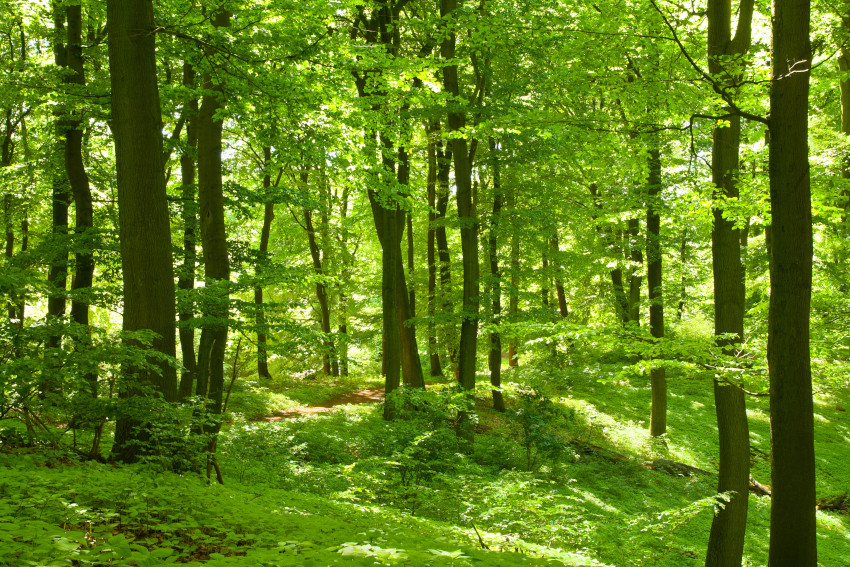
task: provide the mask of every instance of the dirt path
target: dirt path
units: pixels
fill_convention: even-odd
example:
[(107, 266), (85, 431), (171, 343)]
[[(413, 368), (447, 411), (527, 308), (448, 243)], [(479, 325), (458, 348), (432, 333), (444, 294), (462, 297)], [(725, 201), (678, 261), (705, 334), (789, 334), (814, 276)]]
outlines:
[(335, 406), (346, 404), (359, 404), (377, 402), (384, 400), (384, 388), (380, 387), (361, 390), (356, 392), (352, 392), (336, 396), (317, 406), (298, 408), (278, 413), (272, 416), (267, 416), (261, 419), (268, 422), (274, 422), (306, 415), (324, 413), (332, 411)]

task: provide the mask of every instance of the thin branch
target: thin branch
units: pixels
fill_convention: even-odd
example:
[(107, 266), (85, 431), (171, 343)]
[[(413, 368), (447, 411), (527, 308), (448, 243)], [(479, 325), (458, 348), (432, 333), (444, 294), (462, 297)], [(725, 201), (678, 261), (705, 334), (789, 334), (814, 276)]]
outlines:
[(654, 8), (659, 14), (672, 35), (674, 41), (678, 46), (680, 50), (694, 70), (708, 83), (712, 86), (713, 90), (718, 94), (736, 115), (749, 120), (770, 126), (769, 119), (743, 110), (733, 101), (731, 96), (722, 85), (701, 68), (691, 56), (679, 38), (674, 28), (658, 5), (655, 0), (649, 0)]

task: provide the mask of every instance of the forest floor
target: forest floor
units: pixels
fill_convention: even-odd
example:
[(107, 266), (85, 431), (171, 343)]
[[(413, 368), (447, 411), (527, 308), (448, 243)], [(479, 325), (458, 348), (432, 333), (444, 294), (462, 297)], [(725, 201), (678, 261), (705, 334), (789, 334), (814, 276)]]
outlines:
[(335, 396), (320, 404), (312, 406), (302, 406), (273, 415), (261, 417), (263, 421), (273, 422), (305, 415), (324, 413), (331, 411), (337, 406), (351, 404), (377, 403), (384, 400), (385, 387), (371, 388), (350, 392), (343, 393)]
[[(300, 379), (279, 371), (273, 381), (241, 376), (234, 386), (229, 415), (219, 437), (217, 458), (224, 486), (187, 471), (204, 469), (196, 463), (177, 467), (179, 455), (197, 456), (184, 438), (172, 439), (161, 456), (139, 465), (119, 466), (82, 459), (73, 450), (0, 445), (0, 567), (31, 564), (162, 565), (176, 561), (198, 566), (376, 565), (698, 567), (702, 565), (716, 496), (717, 436), (711, 375), (689, 375), (677, 370), (669, 372), (668, 435), (660, 442), (647, 435), (649, 385), (646, 377), (625, 372), (626, 359), (594, 353), (535, 359), (503, 375), (508, 411), (493, 412), (488, 375), (480, 372), (473, 405), (477, 421), (472, 448), (456, 432), (458, 408), (473, 409), (451, 383), (431, 384), (426, 391), (401, 389), (399, 420), (384, 421), (382, 378), (369, 372), (346, 379)], [(850, 425), (847, 421), (850, 391), (844, 386), (816, 396), (817, 497), (846, 502), (850, 485)], [(841, 508), (817, 511), (819, 566), (843, 566), (850, 555), (850, 515)], [(768, 400), (751, 397), (748, 401), (753, 477), (766, 484), (770, 477)], [(766, 564), (771, 498), (750, 493), (744, 566)], [(672, 471), (653, 466), (659, 459), (690, 466)], [(89, 442), (82, 432), (72, 440), (83, 447)]]

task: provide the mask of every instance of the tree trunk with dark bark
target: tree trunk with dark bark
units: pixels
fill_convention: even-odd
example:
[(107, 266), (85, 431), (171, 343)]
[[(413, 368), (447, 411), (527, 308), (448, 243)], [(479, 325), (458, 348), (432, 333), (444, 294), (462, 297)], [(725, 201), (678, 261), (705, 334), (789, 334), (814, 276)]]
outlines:
[(428, 215), (427, 248), (428, 278), (428, 347), (431, 376), (443, 376), (443, 372), (439, 352), (439, 345), (437, 337), (437, 329), (434, 319), (436, 312), (436, 287), (437, 275), (436, 252), (436, 229), (435, 225), (436, 217), (437, 158), (435, 141), (432, 139), (435, 134), (434, 129), (428, 127), (425, 132), (428, 138), (427, 152), (428, 160), (428, 168), (426, 185), (429, 210)]
[[(179, 397), (182, 401), (192, 395), (197, 369), (195, 350), (195, 332), (190, 320), (194, 317), (194, 308), (189, 294), (194, 290), (195, 282), (197, 227), (197, 207), (196, 198), (197, 190), (195, 157), (197, 146), (197, 117), (199, 106), (197, 97), (193, 96), (184, 105), (187, 116), (186, 139), (186, 148), (180, 156), (181, 180), (181, 217), (183, 224), (183, 245), (182, 264), (178, 273), (178, 287), (185, 295), (179, 305), (179, 336), (184, 370), (180, 378)], [(195, 72), (190, 63), (183, 63), (183, 86), (191, 90), (195, 87)]]
[[(648, 157), (647, 208), (646, 228), (647, 284), (648, 288), (650, 332), (654, 338), (664, 338), (664, 331), (662, 272), (662, 248), (660, 234), (660, 211), (663, 207), (660, 197), (661, 189), (661, 153), (659, 149), (650, 149)], [(654, 437), (666, 434), (667, 414), (667, 394), (666, 371), (664, 367), (650, 370), (651, 399), (650, 435)]]
[[(216, 115), (224, 106), (223, 85), (215, 81), (212, 75), (205, 73), (203, 80), (204, 89), (209, 92), (202, 98), (197, 121), (198, 145), (198, 188), (199, 224), (203, 255), (205, 288), (209, 294), (205, 300), (204, 316), (207, 321), (202, 328), (197, 360), (197, 377), (196, 392), (205, 402), (206, 409), (212, 419), (211, 423), (203, 428), (206, 433), (217, 434), (220, 428), (224, 386), (224, 362), (228, 333), (230, 267), (225, 228), (222, 174), (222, 119)], [(230, 13), (224, 10), (217, 10), (212, 17), (213, 26), (220, 28), (230, 26)], [(215, 449), (214, 437), (209, 449)], [(219, 72), (215, 78), (220, 79), (223, 75)]]
[[(154, 26), (151, 0), (109, 0), (107, 4), (109, 64), (111, 85), (112, 125), (115, 142), (119, 216), (119, 232), (124, 290), (123, 330), (128, 331), (150, 330), (156, 333), (151, 348), (170, 357), (175, 357), (175, 294), (169, 217), (162, 164), (163, 146), (159, 97), (156, 72), (155, 37), (152, 33), (138, 34), (138, 29), (151, 30)], [(121, 417), (117, 420), (113, 456), (124, 462), (134, 462), (150, 437), (147, 428), (135, 417)], [(157, 364), (157, 371), (147, 368), (125, 368), (141, 384), (149, 384), (167, 401), (175, 401), (177, 397), (176, 371), (170, 364)], [(134, 384), (125, 384), (123, 396), (139, 394)]]
[[(258, 377), (269, 379), (271, 378), (268, 366), (267, 339), (266, 333), (267, 329), (263, 293), (263, 285), (261, 280), (262, 272), (262, 263), (267, 260), (271, 226), (274, 219), (274, 203), (269, 202), (264, 205), (264, 213), (259, 246), (259, 258), (255, 274), (258, 280), (254, 290), (254, 297), (256, 313), (255, 320), (257, 331), (257, 359)], [(264, 189), (267, 194), (271, 186), (271, 175), (269, 169), (271, 165), (271, 148), (267, 145), (264, 149), (264, 171), (262, 183)]]
[[(71, 288), (74, 293), (71, 308), (71, 319), (78, 327), (75, 333), (78, 346), (85, 349), (91, 342), (89, 323), (89, 301), (85, 298), (86, 290), (90, 289), (93, 283), (94, 263), (92, 248), (93, 216), (92, 195), (82, 153), (83, 143), (82, 118), (76, 110), (68, 121), (65, 142), (65, 169), (75, 204), (75, 239), (79, 239), (74, 248), (78, 251), (75, 255), (75, 269)], [(73, 73), (65, 79), (68, 84), (85, 85), (85, 79), (82, 50), (82, 14), (80, 5), (70, 5), (66, 7), (67, 23), (67, 34), (66, 57), (67, 68)], [(93, 369), (84, 374), (89, 394), (96, 397), (97, 393), (97, 373)]]
[[(472, 173), (469, 149), (466, 138), (460, 135), (466, 124), (466, 117), (463, 109), (458, 107), (458, 102), (451, 103), (447, 113), (450, 132), (454, 135), (452, 143), (458, 212), (458, 218), (460, 226), (463, 270), (462, 315), (459, 350), (458, 354), (459, 382), (464, 390), (470, 391), (474, 389), (475, 381), (479, 300), (478, 221), (473, 205)], [(453, 97), (455, 101), (460, 99), (458, 76), (458, 67), (456, 63), (443, 66), (443, 83), (444, 91)], [(451, 30), (441, 45), (441, 55), (447, 61), (453, 61), (455, 57), (455, 32)], [(458, 0), (440, 0), (441, 17), (451, 19), (458, 8)]]
[[(319, 311), (320, 327), (324, 336), (323, 343), (323, 367), (322, 372), (327, 376), (331, 376), (331, 346), (328, 340), (330, 333), (330, 315), (327, 288), (323, 280), (324, 275), (321, 251), (318, 244), (315, 230), (312, 220), (312, 211), (305, 206), (304, 211), (304, 225), (307, 233), (314, 273), (319, 277), (315, 287), (317, 299), (319, 303)], [(308, 179), (308, 171), (301, 171), (300, 177), (302, 185), (306, 187)]]
[[(500, 168), (497, 145), (492, 137), (489, 142), (489, 147), (492, 158), (493, 176), (493, 189), (494, 195), (488, 243), (489, 260), (492, 283), (491, 290), (493, 323), (497, 325), (501, 323), (501, 275), (498, 262), (498, 233), (500, 229), (502, 202), (503, 197), (501, 185)], [(505, 412), (505, 405), (501, 385), (501, 371), (502, 359), (501, 335), (498, 331), (490, 332), (490, 347), (488, 361), (492, 390), (493, 406), (496, 411)]]
[(813, 400), (809, 340), (813, 242), (812, 237), (811, 199), (808, 153), (808, 99), (811, 58), (809, 1), (774, 0), (771, 61), (773, 65), (770, 98), (770, 120), (769, 170), (772, 218), (771, 287), (767, 352), (770, 380), (772, 483), (770, 539), (768, 563), (770, 567), (816, 567), (817, 561), (815, 502), (815, 470)]
[[(738, 199), (737, 174), (739, 164), (740, 116), (729, 116), (728, 127), (714, 128), (712, 150), (712, 181), (716, 188), (712, 237), (712, 263), (714, 279), (714, 312), (715, 334), (732, 333), (737, 338), (720, 344), (728, 355), (739, 349), (744, 337), (745, 284), (741, 260), (741, 236), (734, 220), (722, 217), (725, 199)], [(714, 390), (720, 452), (718, 492), (735, 492), (728, 504), (716, 512), (710, 532), (706, 558), (706, 567), (716, 567), (741, 564), (746, 528), (748, 500), (750, 445), (744, 392), (739, 386), (715, 379)], [(724, 57), (744, 54), (749, 49), (753, 6), (751, 0), (741, 1), (735, 38), (731, 36), (732, 0), (708, 0), (708, 41), (709, 71), (726, 82), (731, 82), (741, 70), (728, 69)]]

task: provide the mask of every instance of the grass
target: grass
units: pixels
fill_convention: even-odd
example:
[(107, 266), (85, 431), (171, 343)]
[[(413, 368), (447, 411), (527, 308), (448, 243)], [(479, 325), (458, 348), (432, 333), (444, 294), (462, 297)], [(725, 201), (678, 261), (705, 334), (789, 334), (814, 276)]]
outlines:
[[(317, 405), (339, 395), (381, 384), (367, 373), (351, 379), (278, 379), (261, 384), (255, 379), (237, 381), (231, 401), (232, 418), (218, 441), (225, 486), (209, 485), (193, 475), (166, 474), (152, 464), (118, 467), (69, 459), (68, 454), (18, 449), (0, 456), (0, 565), (126, 565), (158, 565), (176, 561), (208, 565), (329, 565), (333, 564), (484, 565), (594, 565), (687, 567), (702, 565), (715, 498), (716, 476), (677, 477), (647, 468), (654, 458), (670, 459), (711, 471), (717, 471), (717, 438), (711, 378), (669, 373), (668, 435), (662, 444), (648, 436), (649, 385), (645, 378), (622, 378), (622, 360), (575, 353), (572, 359), (542, 360), (504, 374), (509, 410), (503, 414), (491, 411), (485, 375), (474, 403), (478, 421), (473, 452), (467, 451), (453, 429), (457, 409), (467, 402), (448, 385), (435, 385), (401, 403), (403, 419), (385, 423), (376, 404), (340, 406), (333, 412), (268, 423), (249, 419), (304, 405)], [(835, 496), (850, 491), (850, 437), (844, 409), (850, 406), (850, 393), (838, 391), (816, 397), (817, 497)], [(843, 564), (850, 553), (850, 519), (846, 513), (817, 511), (820, 565), (830, 567)], [(753, 476), (770, 484), (768, 407), (766, 398), (749, 398), (748, 412), (751, 431)], [(751, 494), (744, 565), (765, 565), (769, 533), (770, 498)]]
[[(240, 458), (226, 449), (222, 456), (223, 466), (237, 470), (245, 483), (261, 483), (319, 494), (332, 499), (386, 507), (459, 525), (474, 525), (504, 539), (515, 537), (542, 545), (579, 551), (601, 562), (619, 565), (702, 565), (717, 477), (675, 477), (646, 468), (646, 464), (661, 457), (712, 471), (717, 471), (717, 438), (711, 378), (670, 374), (668, 435), (663, 445), (650, 439), (647, 431), (649, 392), (647, 380), (618, 378), (623, 363), (615, 361), (591, 365), (533, 366), (506, 375), (517, 391), (527, 384), (545, 382), (548, 394), (568, 417), (552, 425), (553, 435), (560, 438), (567, 448), (552, 459), (542, 455), (530, 471), (525, 459), (516, 417), (490, 412), (484, 388), (476, 406), (480, 421), (474, 455), (464, 455), (455, 448), (423, 454), (421, 458), (452, 461), (413, 480), (402, 480), (399, 461), (417, 437), (405, 428), (429, 428), (427, 423), (385, 425), (377, 408), (347, 407), (329, 415), (313, 416), (264, 428), (262, 435), (272, 437), (252, 445), (272, 444), (280, 449), (270, 459)], [(848, 405), (847, 393), (818, 396), (816, 407), (817, 496), (833, 496), (850, 490), (850, 446), (841, 408)], [(839, 565), (850, 551), (850, 521), (845, 513), (817, 512), (821, 565)], [(753, 476), (762, 483), (770, 484), (768, 404), (765, 398), (749, 398)], [(769, 532), (769, 499), (751, 493), (745, 565), (765, 565)], [(245, 445), (259, 433), (247, 424), (234, 424), (235, 445)], [(575, 447), (598, 446), (608, 453), (586, 454)], [(610, 462), (611, 453), (624, 457)], [(247, 470), (236, 463), (251, 463)]]

